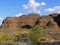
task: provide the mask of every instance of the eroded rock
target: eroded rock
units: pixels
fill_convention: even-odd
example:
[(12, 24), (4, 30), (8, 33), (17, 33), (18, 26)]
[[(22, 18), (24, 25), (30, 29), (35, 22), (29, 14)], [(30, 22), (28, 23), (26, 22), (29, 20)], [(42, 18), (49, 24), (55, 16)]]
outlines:
[(19, 17), (8, 17), (3, 21), (2, 26), (2, 27), (7, 28), (13, 28), (14, 29), (20, 27), (24, 27), (24, 26), (28, 28), (28, 26), (33, 27), (35, 24), (37, 20), (40, 16), (39, 14), (31, 14), (27, 15), (23, 15)]
[(15, 29), (21, 27), (26, 28), (30, 28), (36, 25), (38, 25), (42, 26), (46, 28), (49, 27), (49, 28), (53, 27), (58, 30), (60, 26), (60, 14), (51, 14), (48, 16), (41, 16), (38, 14), (30, 14), (26, 15), (23, 15), (19, 17), (8, 17), (4, 20), (3, 21), (2, 26), (0, 27), (9, 28)]
[(52, 17), (48, 16), (43, 16), (39, 18), (39, 25), (45, 27), (45, 28), (49, 27), (50, 28), (55, 27), (53, 28), (59, 29), (58, 25), (57, 24)]

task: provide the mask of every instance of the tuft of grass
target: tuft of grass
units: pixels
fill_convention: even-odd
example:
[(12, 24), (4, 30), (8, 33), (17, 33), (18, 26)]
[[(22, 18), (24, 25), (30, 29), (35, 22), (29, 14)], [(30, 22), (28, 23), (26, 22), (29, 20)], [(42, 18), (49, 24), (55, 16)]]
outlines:
[(4, 34), (0, 36), (0, 41), (7, 41), (12, 40), (13, 41), (14, 40), (14, 36), (6, 33), (6, 35), (4, 32)]

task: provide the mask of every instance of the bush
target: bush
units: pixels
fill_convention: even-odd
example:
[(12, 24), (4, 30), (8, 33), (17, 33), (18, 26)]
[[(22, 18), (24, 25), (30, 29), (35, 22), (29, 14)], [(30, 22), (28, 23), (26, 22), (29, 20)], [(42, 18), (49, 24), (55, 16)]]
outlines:
[(14, 41), (15, 37), (13, 35), (5, 33), (3, 33), (0, 37), (0, 42), (3, 42), (6, 41), (4, 42), (9, 41)]
[(40, 42), (40, 38), (44, 37), (45, 30), (44, 29), (44, 28), (38, 25), (34, 26), (31, 30), (32, 31), (31, 36), (31, 40), (35, 43), (39, 43)]

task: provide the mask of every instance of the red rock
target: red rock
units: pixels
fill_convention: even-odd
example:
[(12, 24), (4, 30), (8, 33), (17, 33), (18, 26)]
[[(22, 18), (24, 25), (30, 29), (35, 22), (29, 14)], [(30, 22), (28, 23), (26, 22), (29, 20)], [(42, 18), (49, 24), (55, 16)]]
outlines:
[(34, 26), (37, 20), (40, 16), (39, 14), (30, 14), (28, 15), (23, 15), (19, 17), (9, 17), (4, 20), (2, 24), (2, 27), (7, 28), (13, 28), (13, 29), (24, 26), (28, 25), (32, 27)]
[(53, 14), (53, 17), (52, 15), (46, 16), (41, 16), (41, 18), (39, 14), (30, 14), (28, 15), (23, 15), (19, 17), (7, 17), (4, 21), (3, 19), (2, 27), (5, 28), (10, 28), (15, 29), (21, 27), (31, 28), (32, 27), (36, 25), (39, 25), (45, 27), (45, 28), (50, 27), (48, 28), (54, 27), (55, 29), (59, 29), (60, 21), (59, 22), (60, 18), (60, 15), (56, 14)]
[(40, 17), (39, 21), (39, 25), (44, 27), (47, 28), (47, 27), (52, 28), (53, 27), (58, 30), (59, 28), (57, 24), (52, 17), (48, 16), (44, 16)]

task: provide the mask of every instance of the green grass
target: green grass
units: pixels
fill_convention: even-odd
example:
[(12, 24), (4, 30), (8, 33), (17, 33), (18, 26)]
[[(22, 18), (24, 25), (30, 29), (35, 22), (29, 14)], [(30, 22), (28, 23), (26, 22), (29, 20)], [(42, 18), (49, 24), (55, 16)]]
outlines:
[[(29, 29), (25, 28), (18, 28), (17, 30), (7, 29), (3, 29), (3, 31), (0, 31), (0, 43), (1, 45), (5, 45), (4, 42), (5, 40), (6, 45), (15, 45), (14, 43), (17, 42), (15, 41), (22, 42), (23, 41), (24, 43), (24, 40), (20, 40), (23, 39), (27, 39), (31, 40), (34, 44), (40, 43), (41, 42), (41, 38), (42, 38), (46, 37), (44, 36), (48, 34), (49, 35), (53, 38), (60, 39), (60, 31), (55, 31), (55, 30), (51, 28), (52, 29), (45, 29), (42, 27), (38, 25), (35, 25), (35, 26)], [(54, 32), (52, 34), (49, 32)], [(1, 43), (2, 41), (3, 43), (4, 44)], [(56, 34), (55, 35), (55, 33), (56, 33)], [(14, 44), (12, 44), (12, 43), (13, 43)]]

